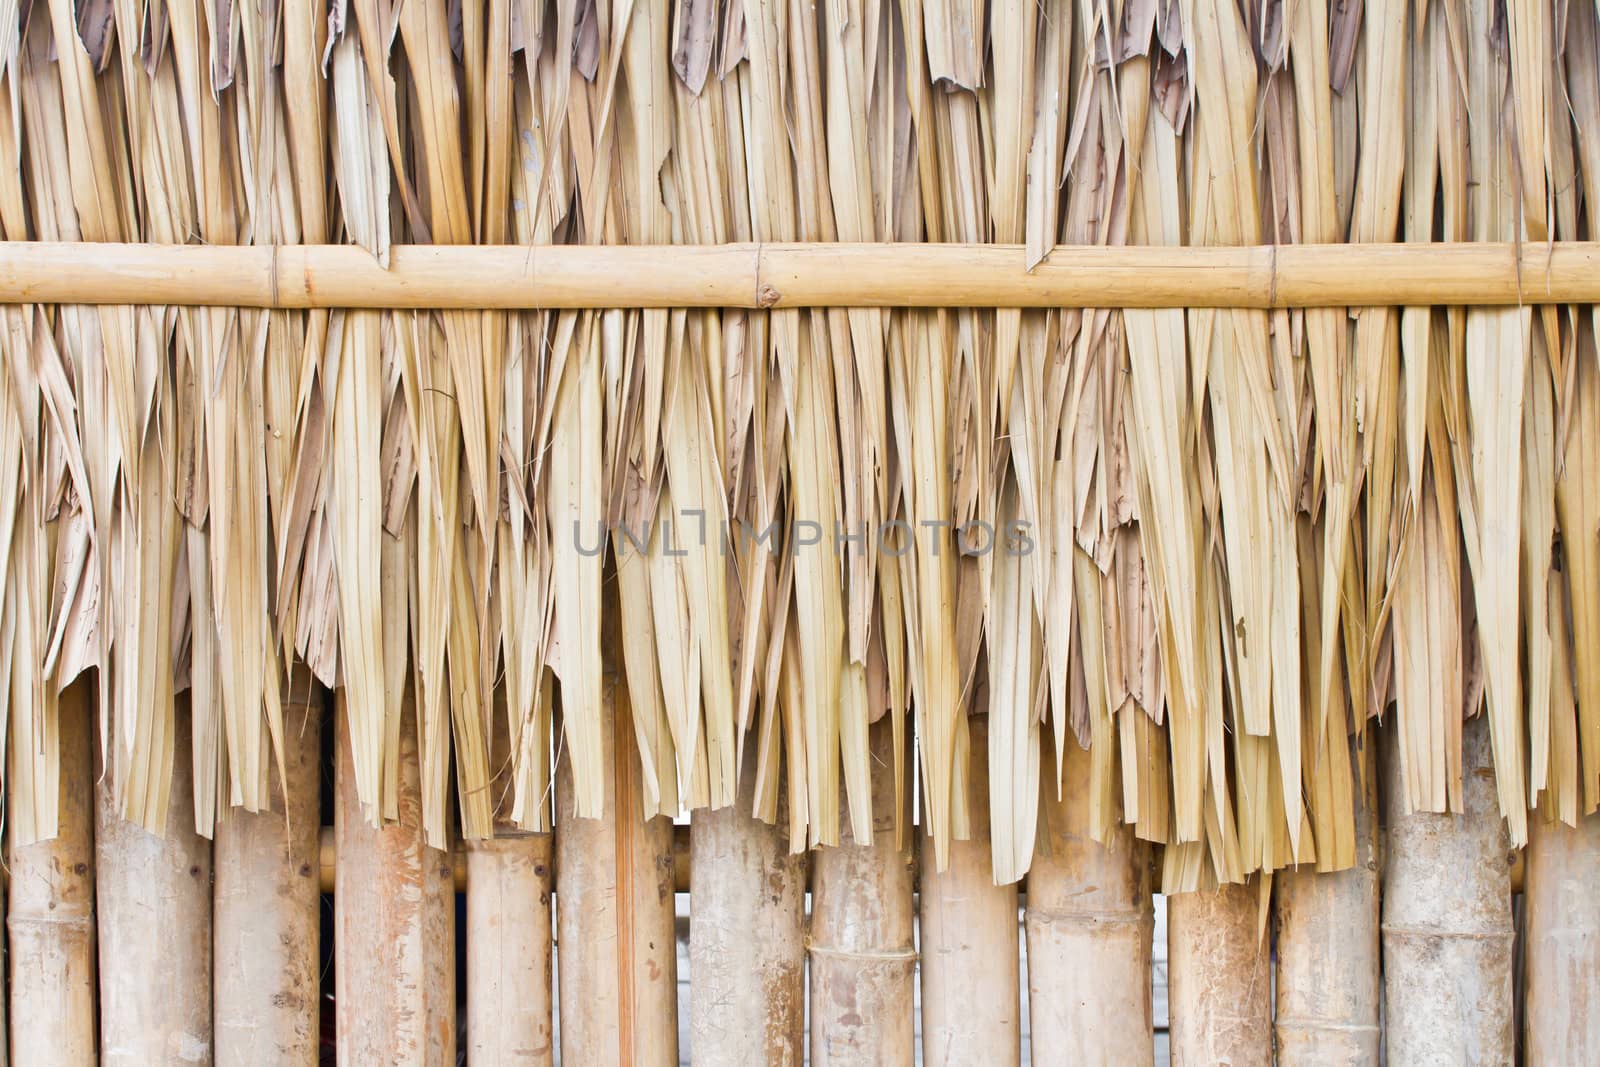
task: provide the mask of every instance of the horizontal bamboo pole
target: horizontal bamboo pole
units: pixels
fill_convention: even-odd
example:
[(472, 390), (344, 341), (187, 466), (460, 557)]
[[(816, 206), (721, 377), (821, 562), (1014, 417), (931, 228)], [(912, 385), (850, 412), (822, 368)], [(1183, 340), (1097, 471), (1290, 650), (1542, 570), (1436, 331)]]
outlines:
[(941, 244), (736, 244), (709, 246), (395, 246), (387, 269), (361, 247), (333, 245), (221, 246), (0, 242), (0, 303), (171, 304), (282, 308), (881, 307), (1291, 307), (1571, 303), (1600, 302), (1600, 242), (1282, 245), (1233, 247), (1059, 246), (1030, 272), (1021, 246)]

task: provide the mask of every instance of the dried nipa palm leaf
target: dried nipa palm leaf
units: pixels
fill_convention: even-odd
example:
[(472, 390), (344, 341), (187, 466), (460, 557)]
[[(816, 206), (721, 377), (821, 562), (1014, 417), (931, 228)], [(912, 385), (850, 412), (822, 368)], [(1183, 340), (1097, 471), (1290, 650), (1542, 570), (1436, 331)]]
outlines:
[[(194, 821), (206, 833), (225, 804), (264, 808), (282, 751), (281, 671), (296, 658), (344, 694), (355, 795), (373, 823), (398, 817), (403, 692), (414, 689), (422, 819), (429, 841), (548, 826), (558, 698), (575, 813), (598, 817), (617, 804), (604, 720), (607, 625), (620, 633), (640, 809), (649, 817), (745, 801), (797, 850), (886, 831), (908, 847), (914, 807), (936, 870), (986, 811), (996, 879), (1020, 878), (1035, 850), (1039, 789), (1081, 799), (1091, 834), (1165, 842), (1164, 889), (1235, 882), (1300, 861), (1331, 871), (1354, 863), (1369, 717), (1392, 713), (1401, 807), (1420, 814), (1461, 808), (1463, 723), (1487, 714), (1500, 810), (1520, 842), (1531, 805), (1571, 822), (1600, 802), (1600, 555), (1593, 310), (1574, 307), (1222, 309), (779, 308), (782, 281), (761, 274), (751, 309), (411, 310), (16, 305), (0, 314), (0, 695), (11, 827), (21, 841), (54, 826), (56, 695), (96, 666), (107, 783), (121, 815), (164, 827), (179, 736), (174, 694), (191, 689)], [(603, 3), (239, 5), (0, 2), (0, 157), (0, 228), (7, 240), (358, 246), (387, 266), (394, 244), (647, 244), (991, 241), (1039, 266), (1057, 243), (1167, 246), (1592, 239), (1600, 189), (1600, 37), (1594, 5), (1130, 2)], [(887, 717), (893, 787), (873, 793), (872, 726)], [(970, 714), (986, 714), (988, 790), (977, 791)]]

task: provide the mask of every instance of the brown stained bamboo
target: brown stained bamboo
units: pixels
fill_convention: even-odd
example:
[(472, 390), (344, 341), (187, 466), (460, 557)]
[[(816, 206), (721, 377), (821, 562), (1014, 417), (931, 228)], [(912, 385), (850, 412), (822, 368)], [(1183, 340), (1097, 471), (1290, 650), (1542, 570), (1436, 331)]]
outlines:
[(901, 848), (895, 842), (894, 741), (892, 726), (887, 717), (870, 728), (874, 842), (855, 844), (846, 819), (841, 845), (820, 847), (814, 853), (810, 966), (810, 1056), (813, 1065), (873, 1063), (899, 1064), (912, 1062), (914, 1034), (913, 987), (916, 956), (914, 945), (913, 859), (909, 838)]
[(459, 309), (576, 308), (998, 307), (1267, 308), (1420, 305), (1503, 305), (1600, 301), (1600, 244), (1590, 242), (1264, 245), (1230, 247), (1058, 246), (1030, 272), (1021, 246), (954, 244), (810, 244), (479, 246), (417, 245), (392, 247), (387, 269), (361, 247), (333, 245), (231, 246), (17, 242), (0, 244), (0, 303), (161, 304), (271, 308), (432, 308)]
[[(1132, 828), (1120, 824), (1112, 840), (1102, 844), (1091, 837), (1090, 755), (1070, 740), (1066, 744), (1061, 798), (1056, 800), (1052, 785), (1046, 785), (1033, 861), (1027, 881), (1026, 920), (1031, 1046), (1065, 1062), (1111, 1062), (1132, 1065), (1154, 1062), (1151, 968), (1154, 923), (1149, 846), (1135, 838)], [(1047, 783), (1055, 782), (1053, 746), (1047, 744), (1041, 778)]]
[(1378, 1062), (1380, 1045), (1379, 854), (1376, 815), (1368, 803), (1355, 813), (1356, 848), (1355, 865), (1345, 871), (1318, 873), (1311, 866), (1279, 872), (1274, 881), (1274, 907), (1277, 935), (1277, 958), (1275, 1029), (1279, 1064), (1358, 1065)]
[(322, 737), (325, 691), (303, 671), (284, 687), (284, 781), (273, 766), (271, 808), (255, 814), (229, 805), (218, 813), (214, 847), (215, 997), (216, 1059), (219, 1064), (315, 1064), (320, 1054), (320, 888), (318, 883)]
[(1600, 1063), (1600, 908), (1594, 892), (1600, 884), (1600, 815), (1587, 815), (1576, 828), (1536, 815), (1531, 818), (1523, 906), (1524, 1050), (1527, 1063)]
[(1382, 894), (1385, 1043), (1391, 1063), (1511, 1063), (1514, 1051), (1510, 854), (1504, 822), (1498, 812), (1487, 719), (1481, 714), (1462, 725), (1463, 814), (1405, 813), (1401, 770), (1388, 743), (1395, 739), (1386, 731), (1383, 741), (1387, 834)]
[[(781, 811), (775, 826), (753, 816), (755, 774), (744, 774), (736, 804), (720, 809), (697, 809), (692, 816), (692, 906), (690, 941), (690, 1044), (695, 1062), (720, 1067), (743, 1067), (758, 1063), (798, 1066), (803, 1061), (805, 1033), (805, 905), (807, 856), (789, 851), (785, 816)], [(746, 768), (754, 766), (755, 735), (752, 730), (745, 745)]]
[(633, 747), (625, 686), (619, 672), (609, 676), (599, 716), (606, 803), (602, 819), (577, 818), (569, 747), (563, 747), (556, 778), (557, 923), (561, 1060), (566, 1063), (626, 1063), (670, 1067), (678, 1062), (675, 925), (671, 821), (665, 815), (643, 820), (637, 750)]
[(82, 679), (59, 696), (60, 800), (57, 837), (7, 850), (10, 879), (6, 921), (10, 947), (9, 1034), (14, 1049), (27, 1051), (23, 1062), (46, 1067), (92, 1063), (95, 1058), (95, 961), (93, 803), (93, 704), (91, 683)]
[(494, 838), (465, 841), (466, 895), (466, 1016), (464, 1037), (468, 1062), (495, 1064), (553, 1064), (554, 1058), (552, 963), (553, 953), (551, 901), (554, 887), (552, 834), (520, 831), (506, 818), (513, 799), (509, 781), (507, 718), (497, 714), (492, 765), (501, 771), (490, 783), (497, 809)]
[(923, 1056), (928, 1065), (983, 1063), (997, 1065), (1020, 1063), (1020, 1016), (1018, 894), (1016, 883), (994, 884), (987, 799), (989, 794), (987, 714), (968, 718), (970, 763), (967, 778), (971, 832), (969, 839), (950, 841), (947, 869), (938, 871), (931, 836), (919, 833), (922, 856), (918, 920), (920, 937)]
[(103, 1064), (139, 1067), (152, 1063), (209, 1064), (213, 1060), (211, 843), (195, 832), (192, 789), (191, 720), (187, 696), (179, 696), (176, 709), (170, 807), (164, 835), (155, 835), (118, 815), (114, 786), (107, 775), (96, 776), (95, 864), (101, 1056)]
[(1261, 900), (1255, 879), (1246, 882), (1168, 896), (1169, 1033), (1172, 1063), (1177, 1067), (1193, 1064), (1265, 1065), (1272, 1062), (1273, 1041), (1269, 939), (1263, 935), (1259, 921)]
[(337, 750), (335, 832), (339, 859), (335, 887), (335, 998), (338, 1057), (341, 1062), (436, 1066), (455, 1063), (455, 988), (454, 901), (449, 857), (424, 843), (415, 704), (409, 685), (401, 702), (397, 784), (398, 821), (376, 828), (365, 822), (355, 780), (344, 688), (337, 690)]

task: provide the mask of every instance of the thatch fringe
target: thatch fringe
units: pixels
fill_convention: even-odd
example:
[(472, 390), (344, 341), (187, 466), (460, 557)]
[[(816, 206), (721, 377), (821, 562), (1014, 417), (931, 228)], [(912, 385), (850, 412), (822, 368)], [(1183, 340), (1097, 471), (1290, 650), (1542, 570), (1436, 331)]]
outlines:
[[(1500, 811), (1519, 845), (1535, 802), (1570, 824), (1600, 803), (1600, 389), (1594, 313), (1581, 308), (883, 309), (375, 310), (28, 304), (0, 309), (0, 630), (10, 831), (19, 845), (57, 830), (58, 693), (95, 666), (107, 794), (117, 815), (161, 829), (174, 809), (175, 693), (193, 690), (193, 820), (208, 835), (223, 803), (264, 811), (285, 768), (280, 671), (297, 658), (345, 696), (351, 780), (368, 821), (399, 815), (402, 692), (414, 692), (422, 828), (431, 843), (492, 833), (490, 738), (509, 738), (509, 821), (547, 830), (556, 704), (576, 815), (612, 808), (602, 627), (616, 625), (644, 816), (733, 803), (752, 774), (754, 814), (784, 824), (792, 848), (868, 837), (874, 824), (870, 724), (890, 723), (896, 799), (916, 777), (936, 866), (969, 826), (967, 713), (989, 713), (989, 820), (997, 878), (1016, 880), (1034, 853), (1042, 745), (1087, 744), (1091, 831), (1164, 842), (1164, 889), (1233, 883), (1298, 862), (1336, 870), (1355, 862), (1354, 782), (1371, 773), (1366, 723), (1393, 706), (1402, 808), (1462, 810), (1462, 721), (1487, 714)], [(1166, 2), (1042, 3), (502, 0), (473, 4), (0, 2), (0, 158), (0, 231), (7, 240), (360, 246), (386, 266), (393, 245), (955, 241), (1021, 244), (1035, 262), (1053, 246), (1592, 240), (1600, 187), (1600, 66), (1594, 5)]]

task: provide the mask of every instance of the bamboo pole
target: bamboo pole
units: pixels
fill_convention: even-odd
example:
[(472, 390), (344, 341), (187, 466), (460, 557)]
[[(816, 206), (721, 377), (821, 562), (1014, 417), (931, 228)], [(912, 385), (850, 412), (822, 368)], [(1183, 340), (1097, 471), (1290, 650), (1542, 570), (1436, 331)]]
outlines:
[(191, 719), (187, 695), (179, 696), (176, 707), (170, 808), (164, 835), (155, 835), (120, 817), (110, 777), (100, 774), (96, 784), (95, 862), (101, 1050), (102, 1062), (140, 1067), (154, 1063), (211, 1063), (213, 1055), (212, 1004), (212, 846), (194, 830)]
[(1600, 908), (1596, 904), (1595, 887), (1600, 885), (1600, 815), (1583, 816), (1577, 828), (1545, 819), (1541, 813), (1531, 819), (1524, 896), (1524, 1051), (1527, 1063), (1600, 1063)]
[(229, 806), (218, 814), (215, 835), (215, 996), (216, 1056), (218, 1064), (316, 1064), (320, 1053), (320, 890), (318, 885), (321, 766), (324, 690), (304, 673), (293, 685), (284, 684), (284, 757), (286, 781), (278, 779), (275, 766), (271, 809), (256, 814)]
[(9, 1036), (16, 1049), (27, 1051), (26, 1063), (47, 1067), (92, 1063), (95, 1058), (95, 964), (93, 804), (92, 686), (83, 678), (59, 695), (60, 794), (57, 837), (9, 850), (10, 888), (6, 921), (10, 942)]
[[(803, 1061), (805, 1026), (805, 905), (807, 856), (789, 852), (784, 813), (773, 826), (754, 817), (755, 774), (743, 774), (737, 804), (720, 809), (699, 809), (692, 815), (692, 871), (690, 1043), (695, 1063), (717, 1067), (741, 1067), (757, 1063), (798, 1065)], [(755, 732), (746, 737), (745, 767), (754, 768)]]
[(552, 1001), (552, 943), (553, 835), (520, 830), (507, 819), (513, 796), (509, 785), (508, 726), (505, 715), (497, 712), (491, 766), (499, 769), (491, 782), (496, 808), (495, 838), (465, 842), (466, 877), (471, 888), (466, 892), (466, 1042), (469, 1063), (502, 1063), (552, 1064), (554, 1060)]
[(883, 244), (573, 245), (525, 246), (417, 245), (392, 247), (387, 270), (361, 247), (336, 245), (232, 246), (0, 242), (0, 303), (173, 304), (276, 308), (442, 308), (481, 309), (630, 307), (1231, 307), (1248, 308), (1575, 303), (1600, 301), (1600, 244), (1587, 242), (1270, 245), (1222, 247), (1058, 246), (1030, 272), (1021, 246), (906, 243)]
[(1268, 1064), (1272, 1062), (1272, 1011), (1269, 943), (1259, 924), (1261, 901), (1257, 881), (1168, 896), (1169, 1029), (1172, 1063), (1178, 1067), (1190, 1064)]
[(554, 1063), (552, 984), (552, 835), (498, 827), (496, 838), (467, 843), (465, 856), (472, 888), (467, 894), (467, 952), (466, 1036), (469, 1063)]
[(933, 861), (933, 841), (926, 832), (918, 837), (922, 852), (919, 912), (923, 1061), (930, 1065), (984, 1063), (999, 1065), (1020, 1063), (1020, 1022), (1018, 888), (1015, 883), (1001, 886), (994, 883), (988, 808), (989, 795), (987, 714), (968, 717), (969, 751), (967, 778), (971, 832), (970, 839), (950, 841), (947, 869), (941, 872)]
[[(9, 1026), (9, 1018), (0, 1023), (0, 1067), (10, 1067), (10, 1035), (6, 1031)], [(0, 947), (0, 967), (9, 972), (8, 964), (10, 952), (8, 944)], [(9, 992), (8, 983), (0, 977), (0, 996), (6, 996), (9, 1002)], [(0, 908), (8, 904), (8, 895), (4, 886), (0, 886)]]
[(335, 997), (339, 1062), (437, 1066), (455, 1063), (454, 900), (449, 857), (424, 844), (415, 700), (408, 686), (402, 699), (398, 775), (398, 821), (376, 829), (365, 822), (355, 779), (344, 689), (337, 690), (337, 751), (335, 832), (339, 859), (335, 887)]
[(557, 767), (555, 842), (557, 857), (557, 913), (561, 1060), (567, 1064), (624, 1063), (670, 1067), (678, 1062), (675, 926), (671, 820), (664, 816), (643, 820), (637, 752), (632, 742), (625, 685), (618, 671), (609, 677), (600, 716), (607, 805), (602, 819), (577, 818), (569, 746), (564, 746)]
[(1320, 873), (1311, 868), (1285, 870), (1275, 876), (1274, 897), (1278, 957), (1275, 1027), (1279, 1064), (1354, 1065), (1377, 1063), (1380, 1049), (1379, 854), (1374, 788), (1355, 813), (1356, 865), (1345, 871)]
[(846, 821), (840, 846), (822, 846), (814, 852), (810, 959), (811, 1063), (817, 1067), (835, 1063), (911, 1064), (914, 1044), (913, 989), (916, 955), (913, 943), (913, 865), (908, 828), (906, 844), (896, 847), (895, 832), (893, 725), (885, 718), (870, 728), (874, 843), (854, 844)]
[[(1046, 784), (1037, 841), (1027, 883), (1026, 920), (1031, 1045), (1064, 1062), (1109, 1062), (1132, 1065), (1154, 1062), (1151, 969), (1154, 922), (1149, 849), (1122, 825), (1107, 845), (1090, 837), (1090, 755), (1070, 740), (1067, 744), (1061, 798)], [(1055, 782), (1053, 746), (1046, 744), (1041, 781)]]
[(1391, 1062), (1511, 1063), (1514, 1051), (1510, 856), (1504, 823), (1499, 814), (1487, 716), (1481, 714), (1462, 725), (1463, 814), (1405, 813), (1402, 773), (1387, 730), (1384, 741), (1387, 835), (1382, 894), (1385, 1042)]

